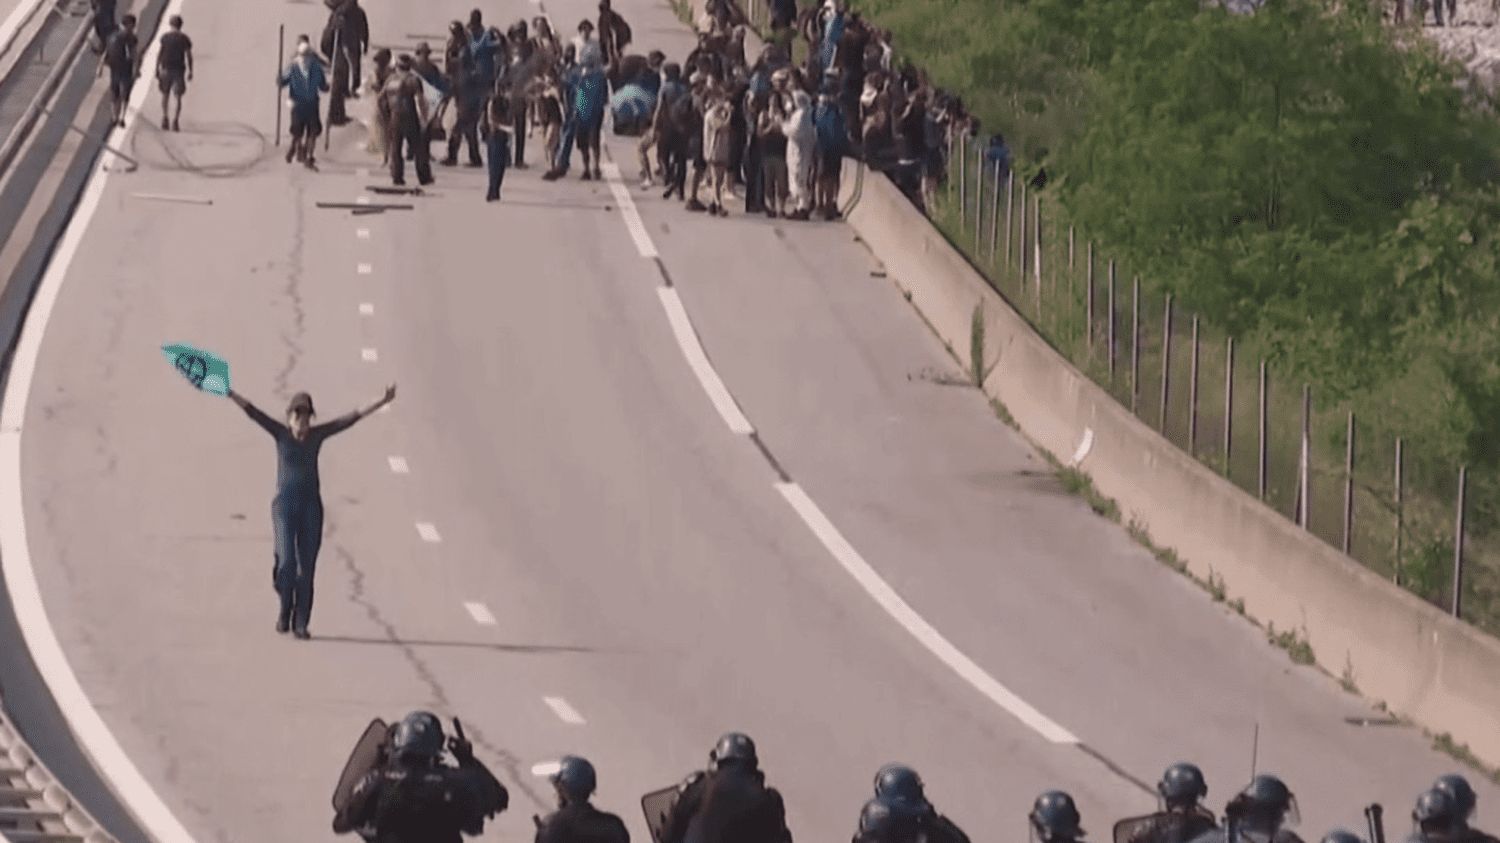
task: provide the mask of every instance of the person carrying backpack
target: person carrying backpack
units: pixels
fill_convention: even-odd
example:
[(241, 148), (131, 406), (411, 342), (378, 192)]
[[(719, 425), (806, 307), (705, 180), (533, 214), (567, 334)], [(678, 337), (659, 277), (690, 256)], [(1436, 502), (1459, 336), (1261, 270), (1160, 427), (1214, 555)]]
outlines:
[(121, 21), (122, 28), (112, 33), (106, 45), (95, 73), (97, 78), (101, 77), (106, 66), (110, 71), (110, 90), (112, 101), (112, 125), (125, 128), (125, 112), (135, 80), (139, 75), (141, 59), (138, 39), (135, 32), (136, 18), (133, 14), (126, 14)]

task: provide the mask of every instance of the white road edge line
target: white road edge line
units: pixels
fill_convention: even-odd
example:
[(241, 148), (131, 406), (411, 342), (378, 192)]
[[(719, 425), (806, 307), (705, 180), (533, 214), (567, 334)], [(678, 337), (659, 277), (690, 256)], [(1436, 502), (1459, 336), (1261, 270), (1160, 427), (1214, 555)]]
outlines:
[(550, 777), (559, 771), (562, 765), (557, 761), (548, 761), (535, 764), (531, 767), (531, 772), (534, 776), (543, 777)]
[(417, 522), (415, 526), (420, 537), (425, 541), (431, 543), (441, 543), (441, 537), (434, 525), (429, 522)]
[(656, 258), (658, 253), (646, 230), (644, 222), (639, 213), (627, 188), (623, 182), (618, 165), (612, 160), (601, 165), (601, 171), (606, 177), (608, 185), (624, 218), (628, 230), (640, 255), (645, 258)]
[(689, 365), (713, 404), (729, 427), (735, 434), (746, 435), (754, 433), (754, 428), (743, 414), (727, 388), (708, 360), (679, 296), (674, 288), (658, 287), (658, 294), (677, 342)]
[[(77, 741), (126, 808), (156, 843), (195, 843), (190, 834), (127, 755), (79, 683), (48, 617), (30, 554), (26, 530), (21, 473), (23, 424), (41, 345), (62, 286), (85, 233), (100, 204), (110, 173), (101, 166), (90, 180), (46, 270), (22, 328), (0, 412), (0, 566), (27, 649)], [(129, 112), (138, 113), (152, 92), (149, 85), (137, 85), (132, 93)], [(154, 67), (160, 39), (151, 40), (142, 59), (142, 66)], [(184, 0), (168, 0), (162, 19), (181, 13)]]
[(1078, 738), (1035, 709), (991, 676), (946, 639), (895, 592), (846, 540), (799, 485), (792, 483), (776, 483), (775, 487), (813, 532), (829, 552), (881, 607), (936, 657), (990, 700), (1047, 740), (1059, 744), (1078, 744)]
[(548, 696), (543, 698), (548, 707), (555, 713), (557, 717), (566, 723), (573, 725), (583, 725), (586, 721), (564, 698)]
[(392, 472), (398, 474), (409, 474), (409, 468), (407, 461), (403, 457), (397, 456), (389, 456), (387, 461)]
[(472, 618), (477, 624), (487, 626), (493, 626), (497, 623), (495, 618), (488, 608), (482, 603), (474, 602), (465, 602), (464, 606)]

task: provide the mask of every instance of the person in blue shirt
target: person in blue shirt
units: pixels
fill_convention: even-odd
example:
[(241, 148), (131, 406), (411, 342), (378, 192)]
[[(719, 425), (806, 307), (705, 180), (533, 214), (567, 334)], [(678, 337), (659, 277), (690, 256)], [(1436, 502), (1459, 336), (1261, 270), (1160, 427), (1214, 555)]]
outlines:
[(997, 133), (992, 135), (985, 153), (985, 158), (989, 167), (999, 167), (999, 180), (1003, 182), (1010, 172), (1011, 164), (1011, 153), (1002, 134)]
[(310, 169), (316, 169), (315, 160), (316, 139), (321, 134), (320, 107), (320, 92), (328, 92), (330, 87), (321, 62), (312, 52), (308, 37), (303, 35), (296, 49), (296, 59), (278, 75), (278, 87), (286, 88), (291, 102), (290, 141), (285, 161), (290, 164), (295, 157)]
[(837, 208), (842, 164), (848, 138), (846, 125), (841, 105), (836, 95), (838, 80), (834, 76), (822, 90), (814, 107), (813, 117), (815, 133), (815, 159), (814, 163), (816, 183), (815, 205), (821, 212), (825, 220), (835, 220), (841, 215)]
[(281, 634), (291, 629), (299, 640), (309, 639), (308, 627), (312, 606), (315, 565), (322, 538), (323, 516), (318, 459), (323, 442), (389, 403), (396, 397), (393, 385), (388, 387), (382, 399), (364, 409), (354, 411), (324, 424), (312, 424), (315, 413), (312, 400), (306, 392), (300, 392), (293, 396), (287, 408), (286, 422), (277, 421), (231, 389), (227, 396), (275, 440), (278, 455), (277, 492), (272, 504), (274, 539), (273, 585), (281, 601), (275, 630)]
[[(567, 120), (565, 124), (561, 150), (552, 170), (543, 177), (547, 180), (557, 180), (569, 171), (573, 144), (577, 142), (583, 158), (584, 171), (581, 178), (586, 180), (603, 178), (600, 169), (600, 153), (601, 133), (607, 97), (607, 79), (602, 66), (602, 57), (596, 42), (587, 42), (577, 65), (565, 77)], [(591, 154), (594, 164), (590, 169)]]

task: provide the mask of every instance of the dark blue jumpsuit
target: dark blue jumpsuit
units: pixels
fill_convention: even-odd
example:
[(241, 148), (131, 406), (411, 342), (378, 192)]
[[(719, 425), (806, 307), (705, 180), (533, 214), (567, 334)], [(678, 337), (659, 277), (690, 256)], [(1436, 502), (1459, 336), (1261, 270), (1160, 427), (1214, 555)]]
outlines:
[(327, 438), (348, 428), (359, 419), (358, 412), (353, 412), (329, 422), (311, 427), (305, 440), (296, 441), (288, 427), (248, 403), (244, 409), (249, 416), (275, 439), (278, 455), (277, 492), (272, 504), (274, 539), (273, 583), (280, 600), (280, 620), (291, 622), (293, 629), (301, 631), (308, 627), (313, 600), (315, 567), (323, 529), (323, 515), (318, 468), (318, 457), (322, 444)]

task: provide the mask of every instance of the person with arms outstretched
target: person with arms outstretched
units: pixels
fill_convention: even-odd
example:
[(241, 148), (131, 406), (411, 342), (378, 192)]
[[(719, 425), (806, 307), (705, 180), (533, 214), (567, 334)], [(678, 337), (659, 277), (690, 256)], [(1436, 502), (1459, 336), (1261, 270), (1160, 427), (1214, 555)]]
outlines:
[(313, 425), (315, 413), (311, 397), (303, 391), (294, 395), (288, 405), (285, 423), (277, 421), (231, 389), (227, 396), (275, 439), (278, 457), (277, 492), (272, 504), (274, 540), (273, 584), (280, 600), (276, 630), (283, 634), (290, 628), (298, 640), (307, 640), (312, 605), (315, 565), (322, 537), (323, 515), (318, 466), (318, 458), (323, 442), (389, 403), (395, 398), (395, 385), (390, 385), (381, 399), (363, 410), (357, 410), (326, 423)]

